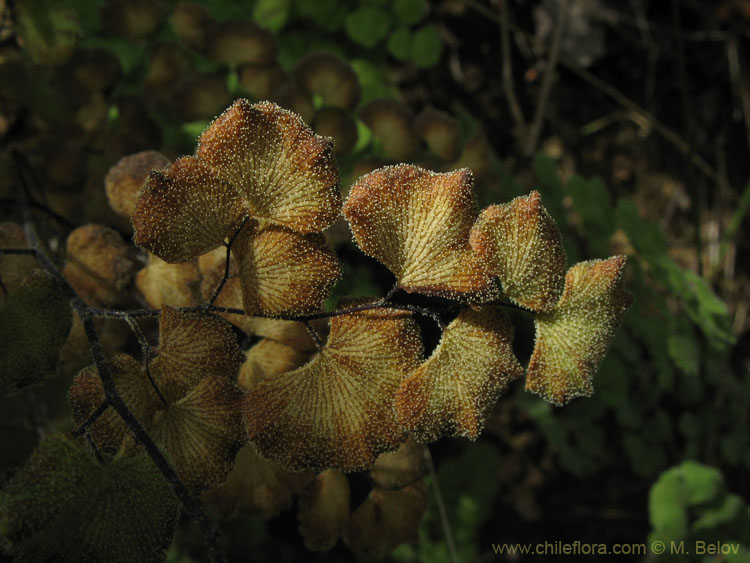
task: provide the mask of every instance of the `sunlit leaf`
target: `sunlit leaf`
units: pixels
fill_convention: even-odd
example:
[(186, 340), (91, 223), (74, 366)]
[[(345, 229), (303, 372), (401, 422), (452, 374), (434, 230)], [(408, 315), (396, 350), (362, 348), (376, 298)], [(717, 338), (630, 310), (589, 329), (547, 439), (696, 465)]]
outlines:
[[(157, 407), (161, 404), (140, 363), (131, 356), (124, 354), (118, 354), (109, 361), (109, 369), (118, 393), (138, 421), (146, 427), (150, 424)], [(68, 397), (73, 414), (74, 425), (80, 425), (94, 412), (105, 399), (105, 393), (96, 367), (92, 365), (78, 374), (68, 392)], [(104, 451), (113, 454), (117, 452), (128, 429), (126, 424), (113, 408), (108, 408), (89, 428), (89, 432), (99, 448)]]
[(479, 256), (469, 246), (469, 233), (478, 213), (474, 195), (471, 172), (465, 169), (450, 173), (437, 174), (409, 164), (381, 168), (359, 179), (352, 188), (343, 211), (350, 224), (356, 242), (363, 251), (383, 263), (396, 275), (399, 285), (405, 290), (471, 300), (488, 299), (493, 293), (494, 285)]
[(562, 293), (565, 269), (565, 253), (562, 246), (560, 234), (554, 222), (542, 205), (539, 193), (534, 191), (527, 196), (517, 198), (506, 204), (489, 206), (483, 210), (471, 234), (471, 244), (487, 263), (493, 274), (499, 277), (506, 296), (517, 303), (535, 311), (547, 311), (553, 308)]
[(293, 469), (318, 469), (334, 467), (344, 471), (353, 471), (370, 467), (378, 453), (395, 449), (404, 436), (396, 420), (393, 405), (395, 393), (402, 379), (417, 367), (421, 358), (422, 346), (417, 326), (410, 316), (398, 311), (379, 309), (335, 317), (331, 322), (331, 331), (326, 346), (301, 368), (265, 379), (248, 393), (245, 413), (249, 437), (257, 446), (261, 454), (276, 460)]
[(337, 542), (343, 531), (349, 517), (350, 490), (346, 475), (335, 469), (329, 469), (319, 474), (306, 488), (300, 496), (298, 516), (300, 533), (304, 539), (307, 548), (314, 551), (325, 551), (331, 549)]
[(179, 510), (177, 500), (168, 484), (151, 460), (142, 455), (118, 457), (107, 463), (99, 463), (91, 453), (67, 436), (57, 433), (44, 440), (27, 463), (0, 492), (0, 543), (20, 562), (57, 561), (61, 562), (100, 561), (129, 563), (135, 561), (159, 563), (165, 559), (165, 551), (171, 540)]
[(243, 291), (243, 302), (245, 313), (250, 315), (299, 314), (318, 310), (341, 275), (337, 258), (320, 234), (302, 235), (286, 228), (271, 225), (261, 229), (253, 221), (244, 227), (233, 246), (232, 251), (237, 258)]
[(0, 310), (0, 395), (6, 395), (54, 376), (60, 350), (66, 340), (72, 324), (72, 316), (68, 299), (52, 278), (39, 270), (27, 278), (15, 292), (9, 295)]
[(317, 232), (329, 226), (338, 217), (340, 205), (339, 180), (331, 139), (316, 136), (298, 115), (269, 102), (254, 104), (240, 98), (210, 125), (202, 135), (196, 153), (198, 158), (212, 167), (217, 177), (239, 194), (249, 215), (267, 220), (303, 233)]
[(596, 260), (579, 263), (570, 268), (565, 279), (565, 289), (556, 307), (550, 312), (536, 315), (536, 342), (526, 375), (526, 389), (539, 395), (552, 404), (561, 405), (578, 396), (590, 396), (593, 392), (592, 379), (626, 310), (632, 301), (632, 297), (622, 287), (622, 274), (626, 259), (621, 255), (604, 260)]
[(213, 376), (233, 382), (244, 357), (240, 351), (236, 337), (228, 323), (222, 319), (211, 314), (183, 312), (168, 306), (163, 306), (159, 326), (159, 345), (158, 356), (150, 362), (150, 369), (156, 383), (162, 394), (169, 402), (176, 401), (192, 389), (205, 377)]
[(421, 442), (431, 442), (444, 435), (461, 436), (477, 439), (485, 420), (500, 394), (512, 380), (522, 376), (523, 371), (512, 350), (513, 326), (504, 314), (490, 306), (478, 310), (466, 309), (444, 330), (441, 341), (430, 358), (402, 383), (396, 398), (396, 407), (400, 423)]

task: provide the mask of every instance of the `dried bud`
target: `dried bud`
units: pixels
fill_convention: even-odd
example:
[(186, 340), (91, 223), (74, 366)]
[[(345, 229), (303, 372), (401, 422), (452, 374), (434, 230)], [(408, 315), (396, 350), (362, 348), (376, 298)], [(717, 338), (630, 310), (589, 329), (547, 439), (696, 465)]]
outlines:
[(151, 171), (165, 169), (169, 164), (169, 159), (157, 151), (144, 151), (139, 153), (126, 156), (120, 159), (117, 164), (110, 169), (105, 178), (105, 189), (110, 206), (117, 214), (130, 218), (134, 210), (141, 189)]
[(322, 52), (309, 54), (299, 59), (294, 70), (294, 77), (304, 92), (310, 96), (315, 95), (320, 96), (326, 106), (348, 109), (354, 108), (359, 100), (360, 90), (358, 78), (351, 66), (333, 54)]

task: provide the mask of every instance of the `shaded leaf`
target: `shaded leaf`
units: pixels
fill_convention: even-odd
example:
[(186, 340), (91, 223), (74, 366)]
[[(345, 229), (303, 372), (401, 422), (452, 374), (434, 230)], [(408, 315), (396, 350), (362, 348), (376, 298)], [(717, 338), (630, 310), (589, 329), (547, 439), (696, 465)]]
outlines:
[(66, 261), (62, 273), (74, 289), (91, 305), (113, 305), (118, 301), (120, 293), (131, 280), (134, 273), (135, 264), (131, 257), (131, 250), (116, 230), (103, 225), (89, 224), (77, 228), (69, 234), (66, 243), (67, 252)]
[(133, 561), (158, 562), (165, 560), (165, 551), (171, 540), (178, 514), (178, 502), (171, 489), (152, 462), (143, 455), (118, 457), (102, 465), (78, 443), (63, 434), (55, 434), (46, 439), (34, 453), (28, 462), (0, 492), (0, 527), (3, 546), (13, 554), (18, 562), (58, 561), (63, 562), (100, 561), (129, 563)]
[(502, 391), (506, 389), (510, 382), (524, 373), (512, 350), (513, 326), (504, 314), (490, 306), (477, 310), (466, 309), (444, 330), (441, 341), (429, 359), (402, 383), (396, 397), (396, 409), (400, 423), (420, 442), (431, 442), (444, 435), (477, 438), (490, 411)]
[(258, 513), (265, 519), (274, 517), (291, 506), (293, 494), (300, 491), (314, 476), (310, 473), (296, 473), (286, 470), (279, 464), (261, 457), (252, 443), (246, 443), (240, 450), (235, 458), (234, 465), (226, 480), (219, 485), (204, 492), (201, 496), (202, 500), (214, 506), (225, 517), (241, 512), (250, 514)]
[[(7, 293), (13, 293), (20, 287), (26, 278), (38, 265), (34, 256), (22, 255), (0, 254), (0, 277)], [(0, 222), (0, 248), (17, 249), (23, 249), (28, 248), (24, 231), (22, 226), (11, 222)], [(7, 294), (0, 289), (0, 304), (4, 303)]]
[(379, 309), (358, 313), (338, 316), (331, 320), (331, 330), (326, 346), (301, 368), (265, 379), (248, 392), (245, 414), (249, 437), (257, 446), (261, 454), (276, 460), (293, 469), (318, 469), (333, 467), (345, 471), (353, 471), (370, 467), (378, 453), (395, 449), (404, 436), (396, 420), (393, 405), (395, 393), (402, 379), (417, 367), (421, 358), (422, 346), (417, 326), (407, 313), (384, 309)]
[(310, 359), (311, 350), (300, 350), (285, 343), (268, 338), (264, 338), (250, 348), (245, 354), (246, 360), (241, 368), (238, 380), (238, 385), (245, 390), (249, 390), (265, 378), (293, 370), (305, 364)]
[(314, 551), (325, 551), (331, 549), (337, 542), (343, 531), (349, 517), (350, 490), (346, 475), (335, 469), (329, 469), (319, 474), (300, 495), (298, 512), (299, 530), (305, 542), (307, 548)]
[(205, 313), (182, 312), (169, 306), (163, 306), (161, 312), (159, 327), (159, 347), (158, 356), (150, 362), (150, 369), (157, 386), (168, 402), (179, 400), (206, 377), (213, 376), (230, 381), (234, 381), (244, 357), (239, 348), (236, 337), (229, 323), (214, 315)]
[(367, 498), (352, 514), (344, 533), (344, 542), (354, 551), (368, 557), (381, 558), (400, 543), (417, 540), (420, 522), (428, 504), (428, 495), (426, 486), (420, 482), (395, 491), (374, 488)]
[(352, 188), (343, 210), (345, 216), (349, 222), (356, 242), (363, 251), (388, 267), (396, 275), (399, 286), (409, 291), (480, 301), (493, 295), (494, 285), (480, 258), (469, 246), (469, 233), (478, 213), (474, 195), (471, 171), (464, 169), (449, 173), (437, 174), (412, 165), (398, 165), (381, 168), (359, 179)]
[(562, 293), (566, 261), (559, 231), (553, 220), (542, 205), (540, 193), (533, 191), (527, 196), (519, 197), (506, 204), (489, 206), (483, 210), (471, 234), (471, 245), (487, 264), (493, 275), (498, 276), (506, 296), (513, 301), (534, 311), (548, 311), (554, 307)]
[[(109, 361), (109, 368), (118, 393), (135, 417), (142, 425), (147, 426), (151, 423), (157, 407), (162, 405), (149, 381), (140, 363), (128, 354), (118, 354)], [(82, 370), (75, 378), (68, 392), (68, 398), (72, 410), (74, 425), (79, 426), (94, 412), (105, 399), (105, 394), (97, 368), (93, 365)], [(128, 427), (119, 415), (110, 407), (89, 428), (90, 433), (99, 448), (111, 454), (115, 454), (121, 445), (123, 437), (128, 433)]]
[(382, 489), (393, 490), (399, 489), (412, 484), (425, 476), (429, 470), (427, 460), (428, 453), (426, 446), (416, 442), (410, 435), (405, 442), (394, 452), (388, 452), (379, 455), (370, 471), (370, 476), (375, 486)]
[(191, 489), (197, 492), (224, 482), (231, 469), (236, 455), (245, 441), (241, 404), (244, 394), (237, 386), (225, 377), (206, 375), (197, 385), (178, 401), (169, 404), (167, 408), (156, 413), (151, 434), (155, 442), (165, 450), (181, 480)]
[(68, 299), (53, 279), (39, 269), (25, 280), (17, 291), (9, 295), (0, 309), (0, 376), (0, 395), (6, 395), (54, 376), (59, 354), (71, 328), (72, 316)]
[(593, 260), (574, 265), (566, 275), (564, 292), (556, 307), (550, 312), (536, 315), (536, 342), (526, 375), (526, 389), (539, 395), (548, 402), (559, 406), (576, 397), (589, 396), (593, 393), (592, 379), (626, 310), (632, 301), (632, 296), (622, 289), (622, 273), (626, 258), (622, 255), (603, 260)]

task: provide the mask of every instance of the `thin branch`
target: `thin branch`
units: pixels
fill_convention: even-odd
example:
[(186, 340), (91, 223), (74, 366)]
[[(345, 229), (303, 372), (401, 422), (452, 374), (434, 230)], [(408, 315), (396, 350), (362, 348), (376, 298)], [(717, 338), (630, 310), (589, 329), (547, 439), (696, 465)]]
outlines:
[[(558, 18), (555, 27), (552, 41), (539, 95), (533, 120), (528, 134), (525, 141), (524, 150), (524, 154), (528, 156), (532, 155), (537, 147), (555, 73), (560, 53), (560, 47), (569, 9), (569, 0), (560, 0), (558, 12)], [(507, 27), (507, 19), (505, 24)]]
[(324, 346), (324, 344), (320, 336), (316, 330), (315, 330), (310, 321), (304, 320), (303, 324), (313, 340), (318, 351), (321, 351)]
[[(592, 86), (612, 99), (618, 104), (634, 113), (645, 121), (659, 134), (682, 153), (687, 156), (702, 173), (714, 182), (719, 183), (720, 179), (716, 171), (708, 162), (695, 152), (691, 152), (689, 144), (677, 133), (662, 123), (650, 112), (584, 68), (574, 60), (561, 54), (558, 60), (559, 64), (575, 74)], [(499, 22), (498, 15), (475, 0), (464, 0), (465, 4), (489, 19)], [(508, 26), (514, 31), (543, 48), (546, 47), (531, 34), (509, 21)]]
[(450, 558), (452, 563), (458, 563), (458, 558), (453, 537), (451, 526), (449, 521), (436, 471), (429, 448), (425, 448), (425, 453), (433, 487), (434, 494), (438, 512), (445, 536), (445, 540), (448, 547)]
[(111, 406), (109, 401), (106, 397), (100, 404), (79, 427), (73, 429), (71, 433), (75, 438), (87, 432), (90, 426), (96, 422), (99, 418)]
[(95, 456), (97, 460), (100, 464), (104, 464), (104, 459), (99, 449), (87, 428), (85, 431), (85, 436), (88, 444)]
[(149, 366), (150, 358), (150, 353), (151, 347), (145, 337), (140, 327), (133, 317), (124, 317), (127, 323), (135, 335), (140, 345), (142, 354), (142, 367), (152, 387), (164, 406), (168, 406), (168, 403), (161, 392), (152, 376)]
[(43, 269), (57, 281), (81, 319), (95, 365), (101, 381), (107, 401), (129, 428), (138, 443), (143, 446), (146, 452), (168, 483), (188, 514), (198, 523), (213, 560), (219, 563), (225, 562), (219, 540), (219, 532), (200, 501), (192, 495), (146, 430), (129, 409), (119, 394), (102, 346), (95, 328), (90, 308), (70, 285), (47, 255), (40, 250), (38, 238), (29, 210), (25, 181), (21, 172), (25, 158), (17, 151), (10, 151), (15, 161), (21, 185), (17, 192), (23, 218), (27, 243)]
[(222, 278), (217, 286), (208, 302), (209, 306), (213, 305), (229, 278), (231, 257), (231, 249), (234, 242), (249, 219), (250, 218), (246, 217), (227, 243), (225, 243), (226, 253), (224, 273)]
[[(45, 205), (35, 201), (31, 201), (27, 204), (32, 208), (41, 211), (57, 221), (70, 230), (75, 229), (75, 225), (66, 218)], [(0, 198), (0, 204), (5, 205), (12, 205), (17, 204), (15, 200), (8, 198)]]
[(527, 129), (522, 109), (515, 93), (515, 87), (512, 70), (512, 62), (510, 50), (510, 38), (508, 20), (508, 0), (498, 0), (499, 10), (502, 68), (502, 81), (510, 112), (517, 130), (519, 139), (525, 139), (527, 134)]

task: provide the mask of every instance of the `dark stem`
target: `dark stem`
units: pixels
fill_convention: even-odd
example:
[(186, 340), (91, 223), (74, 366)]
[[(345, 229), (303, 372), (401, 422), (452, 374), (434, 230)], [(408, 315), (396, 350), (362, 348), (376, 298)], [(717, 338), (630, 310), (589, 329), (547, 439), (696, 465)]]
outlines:
[(247, 222), (249, 218), (246, 217), (242, 222), (236, 231), (225, 245), (226, 249), (226, 253), (224, 273), (222, 278), (217, 286), (208, 302), (208, 306), (212, 306), (229, 278), (231, 255), (231, 249), (234, 242)]
[(306, 321), (302, 321), (304, 325), (314, 342), (318, 351), (322, 350), (324, 344), (320, 336), (309, 321), (305, 320)]
[(86, 439), (88, 444), (95, 456), (97, 460), (100, 464), (104, 464), (104, 459), (98, 447), (92, 437), (87, 428), (85, 432)]
[[(27, 204), (32, 208), (41, 211), (57, 221), (70, 230), (76, 229), (74, 225), (66, 218), (45, 205), (35, 201), (31, 201)], [(0, 204), (8, 205), (12, 205), (18, 202), (8, 198), (0, 198)]]
[(109, 408), (110, 404), (109, 400), (106, 397), (100, 404), (79, 427), (72, 430), (71, 434), (75, 437), (77, 437), (87, 432), (90, 426), (96, 422), (101, 415)]
[(150, 350), (151, 348), (137, 322), (132, 317), (124, 317), (127, 323), (135, 335), (140, 345), (142, 354), (142, 367), (152, 387), (165, 407), (167, 407), (168, 403), (161, 392), (152, 376), (149, 366), (150, 360)]
[(68, 283), (54, 264), (45, 253), (40, 250), (37, 234), (30, 215), (27, 194), (27, 187), (21, 169), (25, 161), (20, 152), (12, 151), (21, 185), (17, 192), (24, 223), (24, 229), (29, 249), (46, 272), (54, 278), (80, 317), (88, 340), (90, 350), (104, 390), (106, 400), (126, 424), (139, 444), (143, 446), (147, 454), (170, 485), (190, 517), (197, 522), (202, 532), (213, 561), (220, 563), (225, 561), (219, 541), (219, 532), (200, 501), (192, 495), (143, 426), (128, 408), (118, 392), (103, 349), (93, 322), (94, 316), (91, 309)]

